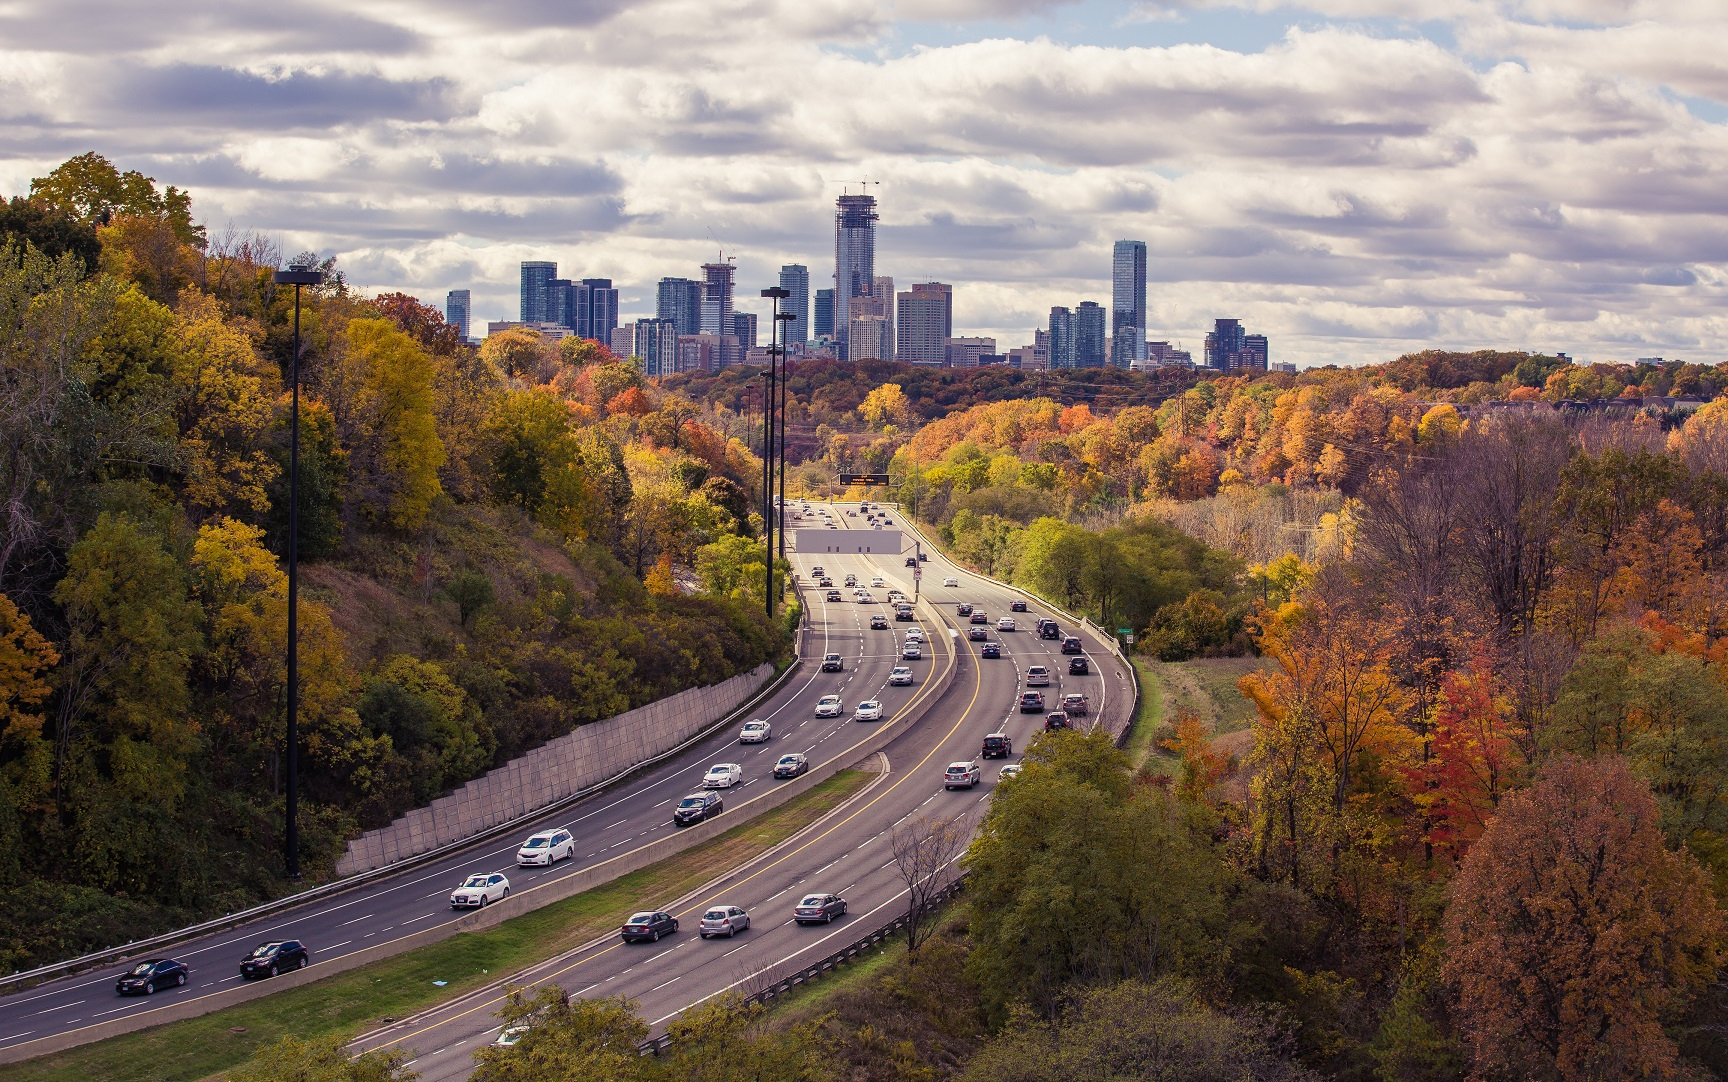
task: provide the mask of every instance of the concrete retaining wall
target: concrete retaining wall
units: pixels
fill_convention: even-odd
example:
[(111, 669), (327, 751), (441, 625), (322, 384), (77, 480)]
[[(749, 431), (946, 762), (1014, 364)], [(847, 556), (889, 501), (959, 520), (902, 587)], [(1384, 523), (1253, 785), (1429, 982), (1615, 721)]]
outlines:
[(739, 708), (774, 674), (773, 665), (768, 664), (714, 685), (687, 690), (608, 719), (583, 726), (467, 783), (463, 788), (411, 812), (390, 825), (366, 833), (350, 842), (335, 871), (341, 877), (379, 868), (474, 835), (530, 813), (623, 772), (680, 743)]

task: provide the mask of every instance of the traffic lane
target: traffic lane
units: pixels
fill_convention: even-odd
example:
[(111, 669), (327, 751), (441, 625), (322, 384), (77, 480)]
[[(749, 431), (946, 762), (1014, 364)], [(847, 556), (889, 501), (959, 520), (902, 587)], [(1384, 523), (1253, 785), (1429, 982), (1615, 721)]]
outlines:
[[(921, 723), (898, 735), (886, 751), (892, 759), (916, 763), (926, 777), (896, 779), (885, 792), (814, 837), (760, 867), (749, 868), (713, 891), (674, 912), (689, 931), (705, 908), (722, 896), (756, 899), (788, 890), (814, 866), (825, 868), (929, 799), (922, 787), (941, 788), (941, 770), (978, 738), (975, 729), (982, 716), (974, 713), (981, 696), (974, 688), (960, 719), (946, 728)], [(465, 1061), (488, 1027), (496, 1034), (495, 1012), (503, 997), (496, 993), (478, 1002), (459, 1001), (430, 1013), (413, 1027), (381, 1033), (355, 1047), (357, 1051), (402, 1044), (420, 1053), (414, 1067), (435, 1079), (455, 1070), (447, 1060), (450, 1049), (468, 1050), (456, 1059)], [(634, 957), (623, 953), (624, 944), (615, 940), (559, 959), (523, 974), (527, 983), (551, 980), (578, 993), (592, 985), (614, 985), (634, 968)], [(710, 992), (692, 978), (661, 978), (679, 987), (679, 995), (696, 988), (692, 1002)], [(754, 957), (740, 951), (735, 960), (747, 971)], [(604, 988), (588, 994), (612, 994), (613, 988)], [(946, 693), (953, 696), (962, 689), (958, 685)], [(465, 1068), (449, 1077), (465, 1077)]]
[[(446, 899), (470, 873), (502, 871), (517, 892), (585, 869), (617, 854), (615, 850), (671, 828), (668, 802), (697, 787), (708, 766), (729, 749), (738, 749), (734, 730), (715, 735), (653, 771), (644, 782), (626, 785), (622, 795), (615, 789), (522, 828), (521, 833), (311, 905), (249, 925), (219, 933), (161, 952), (189, 963), (192, 979), (184, 987), (147, 996), (120, 998), (113, 993), (113, 982), (136, 962), (106, 967), (0, 999), (0, 1046), (103, 1022), (123, 1013), (155, 1010), (170, 1002), (217, 993), (239, 981), (238, 960), (254, 944), (275, 939), (298, 939), (308, 944), (314, 964), (400, 936), (456, 918)], [(556, 825), (570, 829), (581, 844), (576, 859), (535, 870), (517, 868), (513, 857), (523, 838)], [(814, 673), (780, 692), (767, 715), (813, 713), (815, 699), (825, 693), (823, 674)], [(747, 783), (771, 773), (770, 755), (784, 753), (778, 739), (753, 750), (762, 767)], [(824, 628), (830, 642), (859, 636), (855, 627)], [(802, 734), (818, 743), (829, 734), (825, 729)]]

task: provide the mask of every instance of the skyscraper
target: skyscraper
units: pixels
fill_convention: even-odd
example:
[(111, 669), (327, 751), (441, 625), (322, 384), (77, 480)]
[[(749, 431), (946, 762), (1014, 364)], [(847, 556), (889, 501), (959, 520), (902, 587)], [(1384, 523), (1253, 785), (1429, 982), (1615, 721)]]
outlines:
[(667, 318), (644, 319), (636, 320), (635, 326), (633, 354), (641, 359), (647, 376), (655, 378), (676, 373), (679, 369), (679, 336), (675, 322)]
[(739, 339), (739, 349), (746, 350), (756, 348), (758, 343), (758, 318), (756, 313), (741, 313), (735, 312), (732, 316), (732, 333)]
[(556, 262), (524, 261), (520, 268), (520, 321), (526, 323), (547, 321), (546, 304), (548, 282), (556, 277), (557, 266)]
[(850, 313), (850, 299), (871, 293), (875, 273), (875, 225), (879, 218), (873, 195), (842, 195), (837, 199), (835, 254), (835, 309), (838, 335), (843, 346), (848, 332), (846, 314)]
[(872, 314), (860, 314), (849, 320), (846, 360), (857, 361), (873, 359), (889, 360), (893, 358), (893, 341), (891, 336), (890, 321), (884, 316)]
[(909, 292), (900, 292), (896, 297), (897, 321), (896, 357), (903, 362), (931, 365), (945, 365), (945, 343), (952, 334), (952, 288), (949, 284), (930, 282), (914, 284)]
[(835, 312), (835, 289), (818, 289), (815, 295), (813, 310), (812, 332), (816, 338), (833, 338), (835, 334), (834, 320)]
[(1215, 319), (1215, 329), (1205, 337), (1204, 355), (1206, 367), (1220, 371), (1228, 370), (1231, 365), (1231, 354), (1239, 353), (1243, 349), (1245, 334), (1239, 319), (1229, 318)]
[[(889, 349), (893, 350), (897, 345), (895, 330), (895, 296), (893, 279), (889, 276), (877, 276), (872, 279), (871, 295), (879, 300), (876, 311), (888, 322)], [(894, 359), (896, 354), (891, 352), (883, 359)]]
[(733, 333), (732, 320), (733, 309), (734, 267), (730, 261), (722, 258), (720, 262), (701, 265), (704, 275), (702, 284), (700, 330), (701, 334), (729, 335)]
[(701, 283), (691, 279), (666, 277), (659, 280), (657, 294), (657, 318), (672, 320), (679, 335), (691, 335), (699, 333), (701, 318)]
[(572, 284), (569, 279), (551, 278), (545, 284), (544, 321), (576, 330), (577, 325), (572, 308)]
[(792, 295), (782, 301), (781, 310), (792, 314), (794, 318), (787, 322), (784, 332), (786, 342), (790, 344), (801, 344), (811, 340), (809, 272), (805, 265), (792, 264), (781, 266), (778, 284)]
[(1076, 367), (1103, 367), (1106, 361), (1105, 342), (1105, 311), (1097, 302), (1088, 301), (1081, 303), (1074, 313), (1073, 321), (1074, 361)]
[(586, 278), (571, 288), (571, 306), (573, 318), (570, 324), (579, 336), (604, 342), (609, 340), (610, 333), (617, 325), (618, 291), (608, 278)]
[(446, 323), (455, 328), (462, 341), (468, 341), (471, 319), (471, 291), (467, 289), (450, 290), (447, 295), (446, 314)]
[(1115, 242), (1113, 254), (1111, 330), (1112, 338), (1111, 360), (1117, 366), (1127, 368), (1132, 362), (1146, 359), (1145, 334), (1147, 325), (1146, 286), (1147, 245), (1144, 241), (1120, 240)]
[(1050, 309), (1048, 336), (1048, 346), (1049, 368), (1054, 369), (1076, 367), (1075, 358), (1074, 319), (1073, 312), (1067, 307), (1057, 306)]

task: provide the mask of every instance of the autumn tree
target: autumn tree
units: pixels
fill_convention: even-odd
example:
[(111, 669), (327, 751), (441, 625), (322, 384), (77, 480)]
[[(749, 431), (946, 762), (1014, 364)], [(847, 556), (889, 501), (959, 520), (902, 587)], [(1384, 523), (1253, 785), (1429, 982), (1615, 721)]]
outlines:
[(905, 426), (911, 415), (911, 406), (900, 384), (886, 383), (871, 391), (858, 407), (859, 414), (871, 428), (882, 429), (890, 425)]
[(383, 1049), (354, 1056), (348, 1051), (346, 1038), (334, 1037), (304, 1040), (291, 1035), (256, 1050), (244, 1064), (226, 1075), (233, 1082), (412, 1082), (419, 1076), (409, 1068), (413, 1054), (403, 1049)]
[(423, 524), (434, 500), (443, 491), (437, 475), (447, 456), (433, 416), (433, 363), (417, 343), (388, 320), (378, 319), (353, 319), (346, 328), (345, 343), (351, 363), (360, 370), (363, 390), (349, 443), (367, 451), (362, 460), (376, 497), (377, 517), (398, 529), (414, 531)]
[(47, 794), (51, 779), (51, 750), (43, 735), (44, 718), (42, 710), (51, 690), (49, 678), (60, 657), (58, 651), (32, 625), (30, 620), (4, 594), (0, 594), (0, 802), (7, 802), (21, 810), (34, 810)]
[(1686, 851), (1671, 851), (1663, 844), (1656, 801), (1621, 758), (1586, 760), (1563, 756), (1549, 763), (1529, 789), (1508, 795), (1491, 824), (1464, 860), (1447, 909), (1445, 976), (1457, 991), (1457, 1018), (1481, 1074), (1532, 1079), (1611, 1079), (1673, 1076), (1678, 1068), (1676, 1047), (1663, 1028), (1715, 976), (1724, 922), (1700, 869)]
[(543, 382), (550, 376), (556, 363), (557, 347), (532, 329), (515, 327), (487, 336), (480, 347), (480, 356), (487, 364), (507, 378)]
[(1459, 860), (1486, 828), (1506, 794), (1525, 782), (1528, 763), (1521, 749), (1526, 746), (1514, 708), (1485, 654), (1478, 653), (1467, 668), (1449, 673), (1442, 682), (1430, 725), (1431, 743), (1426, 756), (1406, 768), (1412, 780), (1413, 797), (1422, 814), (1419, 826), (1426, 844)]
[(174, 320), (178, 356), (174, 368), (175, 408), (185, 462), (184, 498), (194, 507), (210, 513), (230, 510), (260, 513), (269, 507), (267, 489), (278, 473), (278, 466), (264, 448), (263, 436), (273, 420), (273, 395), (267, 392), (266, 377), (275, 382), (245, 335), (227, 323), (213, 298), (201, 295), (187, 298)]

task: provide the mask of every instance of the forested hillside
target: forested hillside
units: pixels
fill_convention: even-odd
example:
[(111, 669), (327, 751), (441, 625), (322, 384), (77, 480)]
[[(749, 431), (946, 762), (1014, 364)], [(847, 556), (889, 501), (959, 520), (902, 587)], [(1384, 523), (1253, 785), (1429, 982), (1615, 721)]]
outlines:
[[(0, 964), (22, 969), (285, 892), (281, 857), (289, 365), (293, 291), (270, 284), (282, 255), (265, 236), (210, 235), (193, 221), (190, 196), (89, 155), (69, 161), (5, 207), (0, 258)], [(544, 740), (685, 687), (718, 681), (785, 653), (786, 634), (761, 614), (761, 556), (744, 486), (760, 470), (749, 450), (698, 422), (693, 404), (648, 385), (637, 368), (592, 344), (503, 335), (479, 351), (461, 342), (436, 312), (400, 294), (362, 300), (328, 260), (326, 284), (305, 293), (300, 515), (303, 838), (311, 873), (326, 870), (348, 836), (380, 824)], [(673, 565), (708, 569), (703, 591), (679, 591)]]

